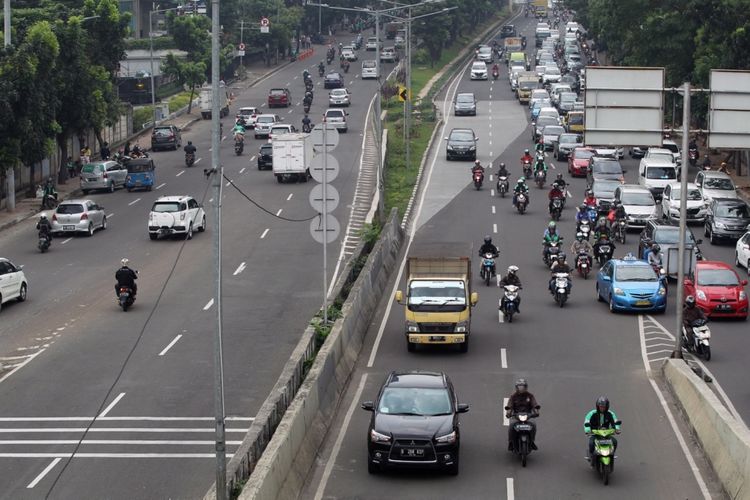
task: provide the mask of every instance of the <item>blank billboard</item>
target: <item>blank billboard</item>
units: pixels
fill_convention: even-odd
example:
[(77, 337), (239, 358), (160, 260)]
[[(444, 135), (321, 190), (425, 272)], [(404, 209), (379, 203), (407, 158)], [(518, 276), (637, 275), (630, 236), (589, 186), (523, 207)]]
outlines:
[(710, 76), (710, 88), (711, 94), (709, 118), (709, 148), (750, 149), (750, 72), (731, 70), (712, 70)]

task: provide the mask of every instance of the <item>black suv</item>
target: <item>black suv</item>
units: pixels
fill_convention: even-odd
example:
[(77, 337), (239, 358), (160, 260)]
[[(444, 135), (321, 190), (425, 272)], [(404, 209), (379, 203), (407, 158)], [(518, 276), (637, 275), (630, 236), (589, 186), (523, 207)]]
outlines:
[[(660, 245), (661, 252), (665, 263), (670, 248), (677, 248), (679, 240), (679, 226), (676, 221), (657, 219), (652, 219), (647, 221), (645, 227), (640, 234), (637, 258), (643, 258), (646, 242), (656, 243)], [(686, 228), (686, 249), (695, 249), (696, 260), (702, 260), (702, 255), (698, 246), (704, 241), (700, 239), (696, 240), (690, 228)]]
[(507, 24), (503, 26), (502, 26), (500, 34), (501, 38), (511, 37), (515, 37), (516, 35), (516, 30), (513, 24)]
[(610, 180), (616, 180), (624, 183), (624, 174), (622, 166), (616, 158), (609, 156), (595, 156), (590, 157), (587, 172), (587, 184), (590, 189), (595, 179)]
[(177, 150), (181, 145), (181, 134), (179, 128), (173, 125), (162, 125), (154, 127), (152, 132), (151, 141), (151, 150), (156, 151), (160, 149), (170, 149)]
[(261, 145), (257, 158), (257, 164), (258, 170), (268, 169), (272, 169), (273, 163), (273, 148), (271, 143), (266, 143)]
[(739, 239), (746, 232), (750, 222), (750, 209), (745, 201), (740, 199), (726, 198), (713, 198), (709, 204), (705, 221), (705, 236), (708, 237), (711, 244), (715, 244), (720, 239)]
[(472, 129), (458, 128), (453, 128), (450, 133), (449, 136), (445, 138), (447, 142), (446, 149), (446, 160), (461, 159), (474, 161), (477, 157), (476, 152), (476, 143), (478, 139)]
[(437, 372), (409, 371), (390, 373), (380, 390), (376, 402), (366, 401), (362, 403), (361, 408), (372, 413), (367, 435), (368, 459), (368, 472), (375, 473), (387, 468), (417, 468), (440, 469), (457, 476), (459, 469), (459, 455), (460, 435), (458, 414), (468, 412), (469, 404), (459, 404), (451, 381), (444, 373)]

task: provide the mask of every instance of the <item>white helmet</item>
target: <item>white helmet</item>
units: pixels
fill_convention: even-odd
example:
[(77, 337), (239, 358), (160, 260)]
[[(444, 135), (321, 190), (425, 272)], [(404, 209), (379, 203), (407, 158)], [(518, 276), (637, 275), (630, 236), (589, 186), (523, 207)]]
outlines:
[(512, 274), (515, 274), (519, 269), (517, 266), (513, 265), (512, 265), (508, 267), (508, 272)]
[(127, 266), (129, 262), (130, 261), (126, 258), (123, 258), (121, 261), (122, 266)]

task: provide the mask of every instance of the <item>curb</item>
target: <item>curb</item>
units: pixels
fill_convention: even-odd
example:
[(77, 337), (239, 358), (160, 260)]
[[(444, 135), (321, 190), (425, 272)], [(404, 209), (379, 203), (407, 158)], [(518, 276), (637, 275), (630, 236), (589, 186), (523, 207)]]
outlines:
[[(41, 210), (35, 211), (19, 217), (6, 223), (0, 224), (0, 232), (26, 221), (34, 217), (43, 211)], [(79, 189), (75, 189), (63, 197), (61, 201), (65, 201), (71, 199), (76, 198), (82, 195), (82, 191)]]

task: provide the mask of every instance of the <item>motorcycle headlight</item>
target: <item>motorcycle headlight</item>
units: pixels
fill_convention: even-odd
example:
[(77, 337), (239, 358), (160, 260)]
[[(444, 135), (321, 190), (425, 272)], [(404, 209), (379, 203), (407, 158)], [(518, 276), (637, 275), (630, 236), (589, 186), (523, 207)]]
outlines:
[(436, 437), (435, 440), (437, 443), (446, 444), (451, 444), (456, 442), (456, 433), (457, 432), (453, 431), (451, 433), (441, 436)]
[(417, 323), (413, 322), (406, 322), (406, 326), (407, 332), (411, 333), (415, 333), (419, 332), (419, 329)]
[(465, 333), (467, 330), (467, 326), (466, 322), (460, 322), (456, 324), (454, 332), (458, 333)]
[(625, 295), (624, 291), (620, 288), (619, 287), (615, 287), (613, 290), (615, 294), (616, 295), (623, 296)]
[(708, 299), (707, 298), (706, 293), (701, 290), (697, 290), (696, 295), (696, 297), (700, 300), (704, 301)]
[(611, 452), (611, 450), (609, 449), (600, 449), (599, 452), (600, 455), (603, 456), (609, 456)]
[(376, 443), (390, 443), (391, 441), (391, 437), (387, 435), (378, 432), (373, 429), (370, 432), (370, 438), (371, 442)]

